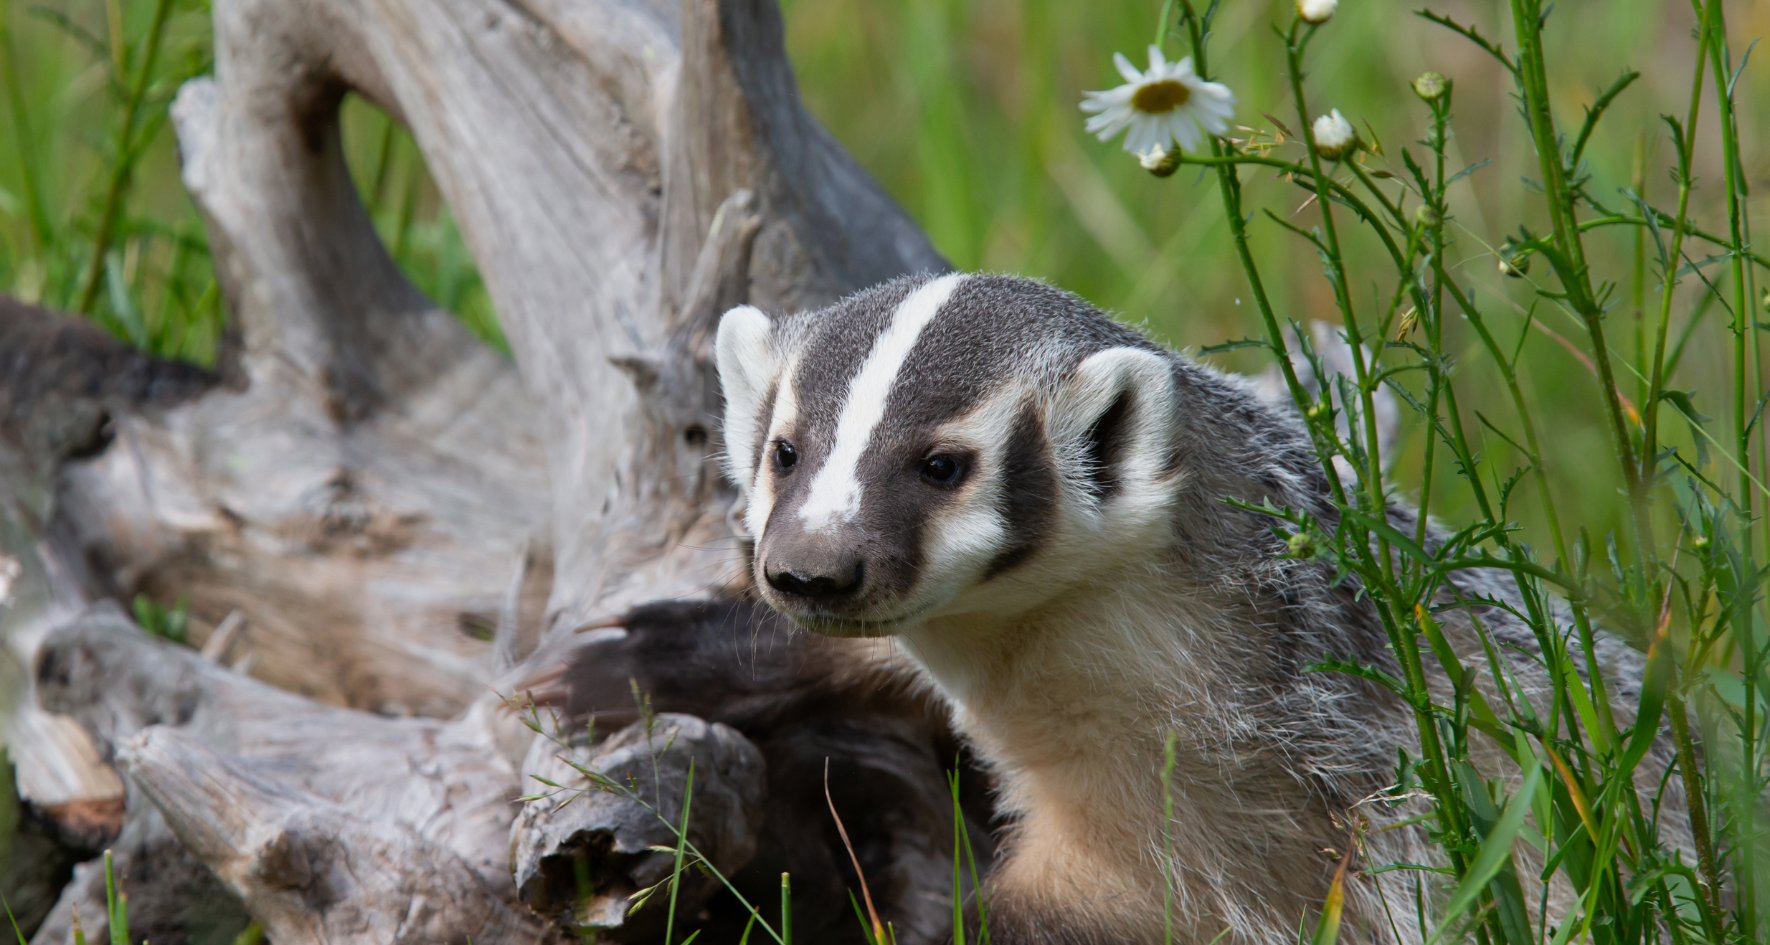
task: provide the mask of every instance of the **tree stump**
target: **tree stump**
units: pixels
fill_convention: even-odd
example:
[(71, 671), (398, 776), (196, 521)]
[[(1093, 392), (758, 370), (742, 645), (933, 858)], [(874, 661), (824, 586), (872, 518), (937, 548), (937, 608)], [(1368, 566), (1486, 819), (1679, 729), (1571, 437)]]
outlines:
[[(740, 890), (773, 890), (783, 869), (797, 878), (795, 929), (805, 941), (861, 940), (846, 894), (856, 883), (825, 803), (824, 771), (882, 910), (906, 943), (941, 941), (951, 916), (952, 803), (945, 777), (959, 750), (942, 723), (913, 695), (853, 692), (821, 672), (838, 643), (791, 635), (743, 599), (743, 544), (730, 525), (735, 493), (717, 472), (719, 395), (708, 348), (719, 313), (742, 302), (781, 312), (814, 306), (897, 274), (947, 268), (925, 237), (801, 105), (773, 0), (534, 0), (216, 0), (216, 75), (187, 84), (173, 107), (186, 185), (202, 210), (232, 321), (213, 372), (131, 353), (87, 324), (14, 303), (0, 304), (0, 357), (7, 366), (0, 430), (0, 630), (7, 645), (0, 675), (20, 697), (0, 709), (25, 795), (40, 804), (127, 802), (114, 848), (136, 926), (156, 944), (209, 940), (256, 917), (274, 941), (553, 942), (599, 922), (625, 942), (656, 937), (661, 905), (609, 922), (620, 902), (560, 895), (552, 867), (584, 861), (610, 892), (656, 881), (655, 827), (618, 796), (551, 808), (518, 802), (570, 752), (609, 762), (639, 737), (631, 727), (596, 745), (560, 745), (522, 725), (523, 687), (546, 690), (565, 660), (610, 696), (559, 710), (616, 728), (666, 724), (681, 736), (648, 757), (662, 812), (690, 757), (698, 763), (691, 833)], [(343, 161), (338, 111), (346, 94), (361, 95), (409, 127), (481, 270), (514, 357), (497, 356), (410, 286), (379, 241)], [(33, 940), (68, 942), (76, 908), (89, 941), (105, 936), (101, 874), (84, 864)], [(197, 651), (147, 637), (117, 605), (139, 594), (188, 597)], [(678, 928), (731, 922), (732, 894), (699, 880), (682, 888)], [(651, 692), (656, 719), (633, 708), (629, 679)], [(962, 824), (989, 853), (975, 805)], [(753, 699), (765, 678), (792, 698)]]

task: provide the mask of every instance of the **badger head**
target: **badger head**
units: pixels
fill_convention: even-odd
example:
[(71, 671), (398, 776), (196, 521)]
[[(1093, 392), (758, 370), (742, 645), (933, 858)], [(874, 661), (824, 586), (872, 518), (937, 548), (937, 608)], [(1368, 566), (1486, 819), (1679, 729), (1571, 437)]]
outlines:
[(954, 275), (908, 277), (867, 290), (820, 311), (773, 317), (746, 305), (725, 313), (717, 333), (717, 365), (725, 396), (726, 470), (745, 496), (744, 524), (754, 541), (753, 574), (765, 601), (806, 628), (839, 636), (899, 634), (928, 617), (987, 611), (1009, 613), (1038, 605), (1164, 540), (1182, 476), (1176, 453), (1176, 358), (1072, 296), (1039, 282), (1011, 277)]

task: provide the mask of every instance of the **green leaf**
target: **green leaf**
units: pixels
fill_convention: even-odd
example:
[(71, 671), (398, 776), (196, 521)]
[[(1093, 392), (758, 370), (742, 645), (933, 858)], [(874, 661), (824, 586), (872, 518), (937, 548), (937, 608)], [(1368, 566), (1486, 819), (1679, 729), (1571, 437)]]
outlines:
[(1632, 876), (1626, 886), (1626, 892), (1631, 905), (1638, 906), (1648, 893), (1669, 873), (1664, 865), (1660, 865)]
[(1670, 646), (1662, 635), (1650, 647), (1633, 733), (1619, 761), (1615, 776), (1627, 782), (1632, 772), (1651, 747), (1660, 730), (1659, 721), (1664, 707), (1664, 699), (1670, 676)]
[(114, 873), (112, 852), (108, 849), (103, 852), (109, 932), (111, 945), (129, 945), (128, 927), (126, 913), (127, 902), (125, 894), (119, 892)]
[(1201, 347), (1199, 350), (1201, 354), (1218, 354), (1249, 347), (1266, 348), (1272, 347), (1268, 341), (1261, 339), (1244, 338), (1244, 339), (1226, 341), (1221, 344)]
[(11, 911), (9, 903), (6, 901), (4, 895), (0, 895), (0, 907), (4, 908), (7, 917), (13, 929), (17, 941), (17, 945), (29, 945), (25, 937), (24, 937), (15, 917)]
[(1344, 888), (1347, 868), (1352, 852), (1348, 850), (1342, 857), (1323, 904), (1321, 915), (1311, 939), (1310, 945), (1335, 945), (1341, 920), (1344, 901)]
[(103, 271), (110, 304), (114, 315), (127, 332), (128, 340), (138, 348), (146, 349), (148, 340), (146, 326), (130, 294), (128, 285), (123, 273), (121, 254), (113, 250), (105, 255)]
[(1528, 772), (1518, 790), (1512, 795), (1494, 828), (1483, 840), (1477, 854), (1444, 910), (1446, 921), (1432, 937), (1431, 942), (1436, 943), (1455, 919), (1465, 913), (1475, 902), (1477, 897), (1510, 861), (1512, 844), (1520, 830), (1542, 774), (1542, 764), (1539, 760)]
[(1374, 667), (1339, 659), (1329, 656), (1307, 664), (1304, 668), (1304, 672), (1339, 672), (1365, 679), (1405, 698), (1407, 697), (1407, 687), (1401, 680), (1382, 670)]
[(1697, 412), (1692, 401), (1693, 392), (1688, 392), (1668, 389), (1661, 392), (1660, 399), (1669, 402), (1690, 420), (1700, 425), (1713, 419)]

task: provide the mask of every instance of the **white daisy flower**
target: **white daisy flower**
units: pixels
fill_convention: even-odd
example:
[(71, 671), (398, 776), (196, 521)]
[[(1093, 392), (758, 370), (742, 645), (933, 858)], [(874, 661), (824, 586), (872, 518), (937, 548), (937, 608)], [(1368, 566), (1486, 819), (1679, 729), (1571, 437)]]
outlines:
[(1296, 9), (1299, 16), (1307, 22), (1318, 25), (1325, 22), (1332, 17), (1337, 8), (1338, 0), (1296, 0)]
[(1195, 149), (1203, 140), (1203, 133), (1222, 136), (1228, 129), (1228, 121), (1234, 114), (1235, 96), (1225, 84), (1203, 81), (1194, 71), (1191, 56), (1169, 64), (1157, 45), (1149, 46), (1149, 70), (1140, 73), (1122, 54), (1114, 53), (1115, 64), (1127, 83), (1111, 90), (1086, 93), (1081, 109), (1092, 115), (1084, 127), (1104, 142), (1128, 128), (1123, 149), (1134, 154), (1146, 155), (1157, 149), (1165, 152), (1173, 142), (1186, 151)]
[(1315, 146), (1321, 156), (1330, 160), (1337, 159), (1349, 149), (1356, 141), (1356, 131), (1337, 109), (1333, 109), (1330, 114), (1318, 116), (1313, 123), (1312, 128)]

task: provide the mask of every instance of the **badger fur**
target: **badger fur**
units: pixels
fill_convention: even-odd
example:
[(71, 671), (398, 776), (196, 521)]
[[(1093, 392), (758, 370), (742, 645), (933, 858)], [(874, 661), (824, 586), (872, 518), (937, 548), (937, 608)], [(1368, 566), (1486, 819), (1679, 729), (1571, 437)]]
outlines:
[[(1434, 860), (1421, 828), (1376, 829), (1419, 811), (1370, 800), (1393, 784), (1399, 749), (1418, 749), (1412, 714), (1399, 700), (1353, 675), (1305, 670), (1326, 655), (1386, 668), (1397, 664), (1371, 604), (1321, 562), (1288, 558), (1270, 519), (1232, 507), (1224, 498), (1304, 510), (1330, 523), (1336, 519), (1324, 474), (1294, 410), (1262, 400), (1250, 382), (1191, 361), (1043, 282), (1000, 276), (953, 274), (901, 278), (817, 311), (772, 317), (746, 305), (723, 316), (715, 346), (725, 405), (726, 471), (741, 491), (756, 587), (767, 604), (803, 628), (828, 636), (890, 638), (892, 646), (867, 648), (880, 676), (911, 674), (940, 696), (958, 729), (992, 770), (1013, 830), (991, 880), (989, 930), (994, 943), (1160, 942), (1167, 907), (1179, 942), (1289, 942), (1326, 895), (1355, 810), (1373, 823), (1364, 843), (1373, 864)], [(1348, 887), (1342, 940), (1418, 942), (1413, 872), (1393, 870)], [(1527, 691), (1547, 692), (1530, 631), (1497, 607), (1479, 613)], [(1606, 637), (1599, 651), (1625, 725), (1642, 670), (1633, 651)], [(1473, 572), (1457, 577), (1463, 595), (1489, 599), (1517, 593), (1506, 578)], [(1483, 652), (1466, 613), (1448, 613), (1445, 632), (1467, 660)], [(1171, 822), (1163, 823), (1162, 755), (1169, 732), (1176, 738)], [(1658, 749), (1639, 773), (1656, 785), (1669, 753)], [(1497, 750), (1482, 766), (1490, 774), (1506, 769)], [(1391, 519), (1412, 529), (1412, 512), (1396, 506)], [(1662, 817), (1684, 817), (1676, 796)]]

